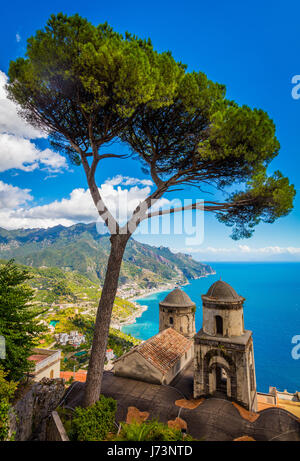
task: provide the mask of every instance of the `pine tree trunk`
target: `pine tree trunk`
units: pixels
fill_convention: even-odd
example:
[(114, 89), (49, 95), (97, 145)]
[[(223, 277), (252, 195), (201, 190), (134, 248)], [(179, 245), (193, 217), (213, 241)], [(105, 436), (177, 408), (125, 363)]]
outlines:
[(118, 286), (119, 275), (122, 261), (127, 242), (130, 235), (111, 235), (111, 249), (106, 271), (104, 283), (101, 296), (98, 307), (91, 353), (89, 364), (83, 405), (87, 407), (95, 403), (100, 398), (101, 387), (108, 337), (112, 311), (115, 298)]

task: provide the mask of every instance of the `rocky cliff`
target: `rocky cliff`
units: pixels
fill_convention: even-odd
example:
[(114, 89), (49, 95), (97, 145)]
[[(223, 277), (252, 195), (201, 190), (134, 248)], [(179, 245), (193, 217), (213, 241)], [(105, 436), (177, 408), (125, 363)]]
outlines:
[(10, 411), (10, 437), (13, 436), (13, 440), (17, 441), (38, 440), (46, 440), (46, 426), (47, 420), (50, 416), (52, 411), (56, 409), (64, 394), (65, 388), (63, 379), (53, 379), (43, 378), (40, 382), (34, 383), (30, 389), (14, 404)]

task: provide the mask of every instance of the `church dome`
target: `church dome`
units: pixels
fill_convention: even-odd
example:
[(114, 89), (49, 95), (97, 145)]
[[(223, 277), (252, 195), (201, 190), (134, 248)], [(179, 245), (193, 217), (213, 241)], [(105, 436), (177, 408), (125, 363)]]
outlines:
[(235, 290), (227, 283), (221, 280), (219, 280), (212, 284), (207, 293), (205, 296), (207, 298), (212, 298), (218, 301), (229, 302), (234, 302), (241, 301), (243, 298), (237, 294)]
[(195, 305), (195, 304), (189, 297), (186, 293), (179, 288), (176, 288), (166, 296), (164, 300), (159, 303), (160, 305), (168, 307), (191, 307)]

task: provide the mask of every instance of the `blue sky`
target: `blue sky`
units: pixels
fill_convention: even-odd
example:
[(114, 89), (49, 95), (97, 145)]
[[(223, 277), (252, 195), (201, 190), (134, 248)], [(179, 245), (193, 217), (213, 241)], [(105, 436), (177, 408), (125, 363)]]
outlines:
[[(22, 2), (18, 0), (11, 3), (7, 2), (1, 6), (1, 27), (0, 82), (3, 87), (10, 60), (25, 54), (26, 39), (45, 24), (50, 14), (62, 11), (68, 14), (77, 12), (95, 24), (107, 21), (118, 32), (129, 31), (142, 37), (151, 37), (154, 46), (160, 51), (171, 50), (175, 58), (187, 64), (189, 70), (202, 70), (210, 79), (226, 84), (228, 97), (240, 103), (265, 109), (275, 122), (281, 147), (280, 156), (271, 164), (270, 173), (279, 168), (300, 190), (300, 128), (300, 99), (296, 100), (291, 97), (293, 75), (300, 74), (300, 51), (299, 28), (300, 2), (264, 1), (174, 1), (165, 0), (148, 2), (116, 0), (112, 3), (96, 1), (87, 2), (55, 0), (48, 4), (35, 1)], [(12, 105), (8, 102), (0, 89), (0, 226), (8, 228), (50, 226), (60, 223), (69, 225), (74, 222), (92, 220), (93, 211), (91, 207), (83, 169), (68, 166), (64, 158), (50, 150), (47, 140), (19, 120)], [(195, 258), (208, 261), (221, 260), (300, 260), (300, 197), (298, 192), (294, 211), (288, 216), (271, 225), (261, 224), (251, 239), (234, 242), (230, 239), (230, 230), (217, 222), (213, 216), (206, 215), (204, 219), (204, 241), (198, 244), (188, 245), (185, 235), (136, 235), (137, 239), (156, 245), (166, 245), (176, 250), (190, 251)], [(133, 202), (143, 196), (150, 188), (138, 164), (132, 160), (114, 161), (106, 160), (98, 177), (98, 182), (109, 203), (127, 189)], [(165, 199), (202, 198), (197, 191), (187, 189), (184, 193), (169, 195)], [(125, 147), (116, 145), (114, 149), (119, 152)]]

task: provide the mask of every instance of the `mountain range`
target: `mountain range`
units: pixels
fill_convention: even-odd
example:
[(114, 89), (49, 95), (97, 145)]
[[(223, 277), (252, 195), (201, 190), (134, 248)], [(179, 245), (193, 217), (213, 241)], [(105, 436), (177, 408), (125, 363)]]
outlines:
[[(95, 223), (85, 224), (80, 223), (69, 227), (59, 226), (47, 228), (8, 230), (0, 227), (0, 258), (7, 259), (14, 258), (17, 262), (34, 267), (58, 267), (65, 271), (77, 271), (94, 282), (103, 281), (110, 248), (109, 235), (102, 235), (98, 233)], [(182, 253), (173, 253), (168, 247), (156, 247), (139, 242), (131, 238), (128, 242), (123, 261), (120, 276), (119, 286), (135, 281), (142, 288), (156, 287), (160, 284), (176, 280), (179, 283), (183, 283), (190, 279), (194, 279), (212, 273), (213, 269), (209, 265), (194, 261), (190, 255)]]

